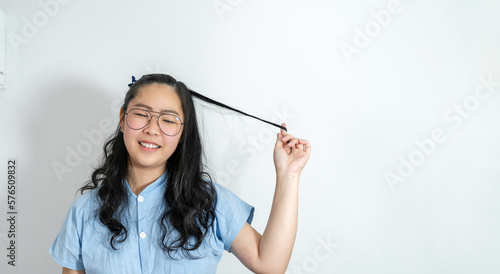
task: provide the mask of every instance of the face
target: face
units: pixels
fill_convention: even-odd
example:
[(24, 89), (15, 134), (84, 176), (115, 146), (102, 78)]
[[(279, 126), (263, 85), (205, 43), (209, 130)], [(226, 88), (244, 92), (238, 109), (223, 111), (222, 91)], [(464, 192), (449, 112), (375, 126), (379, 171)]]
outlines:
[[(169, 136), (163, 133), (160, 129), (157, 122), (157, 118), (153, 117), (148, 125), (142, 129), (138, 130), (131, 129), (126, 123), (123, 109), (120, 113), (120, 124), (123, 130), (124, 142), (129, 155), (130, 164), (133, 169), (164, 169), (167, 160), (172, 155), (176, 148), (182, 135), (183, 126), (178, 134), (174, 136)], [(175, 91), (170, 86), (161, 84), (151, 84), (141, 88), (134, 99), (129, 102), (127, 111), (133, 108), (138, 108), (150, 110), (152, 115), (160, 115), (160, 112), (165, 113), (171, 112), (177, 116), (184, 122), (184, 115), (182, 111), (181, 102)], [(152, 149), (150, 145), (159, 146), (158, 148), (154, 147)]]

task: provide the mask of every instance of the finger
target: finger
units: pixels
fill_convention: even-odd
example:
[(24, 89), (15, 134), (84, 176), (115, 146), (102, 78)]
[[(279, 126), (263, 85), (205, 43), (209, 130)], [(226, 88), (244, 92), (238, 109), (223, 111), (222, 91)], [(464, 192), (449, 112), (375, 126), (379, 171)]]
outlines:
[(292, 147), (299, 143), (299, 139), (297, 138), (293, 138), (289, 140), (288, 143), (289, 146)]
[(277, 139), (275, 145), (276, 148), (285, 148), (283, 149), (289, 148), (288, 145), (288, 138), (287, 138), (280, 133), (277, 134)]
[(304, 145), (305, 150), (303, 150), (309, 154), (311, 151), (311, 147), (310, 143), (306, 140), (305, 139), (301, 139), (300, 141), (299, 139), (299, 143), (303, 145)]
[(289, 142), (294, 138), (295, 138), (294, 136), (290, 134), (287, 134), (283, 136), (281, 140), (284, 142)]
[(297, 144), (296, 147), (298, 149), (304, 151), (304, 145), (302, 144)]
[[(286, 131), (283, 129), (281, 129), (281, 134), (286, 135), (287, 131)], [(286, 128), (286, 123), (283, 123), (280, 125)]]

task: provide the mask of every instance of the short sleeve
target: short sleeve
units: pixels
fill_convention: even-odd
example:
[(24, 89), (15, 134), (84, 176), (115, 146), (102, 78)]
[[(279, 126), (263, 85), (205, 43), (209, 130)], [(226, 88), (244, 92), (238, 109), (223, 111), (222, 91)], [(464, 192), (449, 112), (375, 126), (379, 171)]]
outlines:
[(217, 193), (216, 218), (216, 232), (217, 236), (224, 244), (224, 249), (229, 252), (229, 250), (233, 241), (241, 230), (246, 222), (251, 224), (254, 214), (254, 207), (248, 204), (226, 188), (216, 183), (214, 183)]
[(85, 270), (82, 259), (82, 251), (81, 236), (83, 228), (83, 211), (81, 207), (87, 195), (83, 195), (73, 203), (69, 210), (61, 228), (49, 251), (55, 261), (62, 266), (74, 270)]

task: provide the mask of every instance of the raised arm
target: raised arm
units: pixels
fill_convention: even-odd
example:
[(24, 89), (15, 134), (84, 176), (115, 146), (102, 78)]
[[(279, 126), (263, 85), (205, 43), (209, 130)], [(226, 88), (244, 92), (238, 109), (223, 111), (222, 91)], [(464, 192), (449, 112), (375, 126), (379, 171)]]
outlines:
[[(276, 184), (272, 207), (267, 225), (263, 234), (261, 235), (247, 223), (246, 223), (233, 242), (230, 250), (247, 268), (256, 273), (285, 273), (291, 256), (297, 229), (298, 201), (298, 192), (300, 173), (307, 162), (311, 152), (311, 146), (306, 140), (296, 138), (282, 130), (278, 135), (274, 150), (274, 161), (276, 172)], [(285, 123), (281, 124), (286, 127)]]

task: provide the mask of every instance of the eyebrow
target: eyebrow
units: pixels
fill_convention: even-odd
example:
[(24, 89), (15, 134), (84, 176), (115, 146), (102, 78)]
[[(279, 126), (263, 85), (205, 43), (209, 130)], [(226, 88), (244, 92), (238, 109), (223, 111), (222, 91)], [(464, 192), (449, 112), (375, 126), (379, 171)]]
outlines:
[[(149, 106), (141, 103), (136, 103), (138, 104), (134, 104), (133, 107), (143, 107), (147, 109), (152, 111), (153, 110), (152, 107)], [(177, 115), (178, 116), (182, 116), (179, 113), (174, 110), (164, 109), (163, 109), (159, 112), (162, 113), (173, 113)]]

